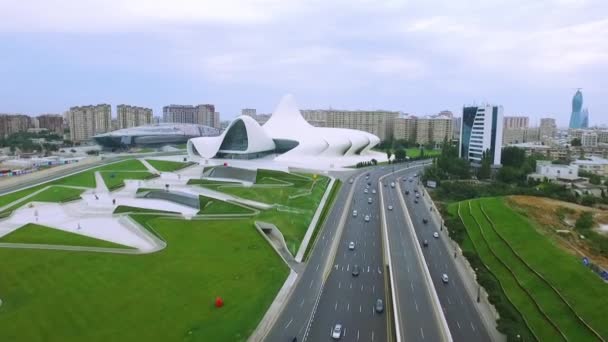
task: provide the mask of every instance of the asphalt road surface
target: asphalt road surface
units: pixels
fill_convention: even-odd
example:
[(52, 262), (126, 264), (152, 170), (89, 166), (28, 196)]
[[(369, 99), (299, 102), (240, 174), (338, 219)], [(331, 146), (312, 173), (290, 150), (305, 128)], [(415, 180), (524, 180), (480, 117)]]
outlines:
[[(415, 249), (416, 238), (409, 230), (412, 229), (405, 219), (404, 209), (398, 195), (398, 186), (391, 187), (391, 183), (398, 183), (396, 176), (391, 175), (384, 178), (383, 183), (387, 184), (382, 193), (384, 200), (388, 239), (389, 240), (396, 301), (398, 316), (402, 341), (439, 341), (443, 339), (441, 332), (441, 324), (435, 311), (423, 270), (424, 264)], [(423, 170), (419, 168), (412, 171), (404, 171), (398, 174), (411, 174)], [(391, 205), (393, 210), (388, 210)]]
[[(413, 177), (413, 173), (405, 173), (404, 179), (399, 180), (405, 201), (410, 213), (418, 241), (423, 250), (424, 255), (451, 333), (453, 340), (458, 342), (463, 341), (490, 341), (490, 337), (475, 307), (476, 303), (467, 293), (462, 280), (454, 265), (454, 248), (447, 248), (445, 243), (438, 239), (448, 239), (447, 233), (430, 217), (432, 213), (421, 192), (416, 204), (416, 194), (414, 190), (421, 189), (417, 178)], [(441, 278), (444, 273), (448, 276), (448, 283), (444, 283)], [(423, 240), (428, 240), (428, 247), (423, 246)], [(432, 234), (436, 232), (440, 235), (437, 239)], [(405, 190), (409, 191), (409, 195), (405, 195)], [(426, 217), (428, 223), (422, 223)], [(458, 259), (464, 256), (457, 255)], [(413, 181), (408, 181), (411, 176)]]

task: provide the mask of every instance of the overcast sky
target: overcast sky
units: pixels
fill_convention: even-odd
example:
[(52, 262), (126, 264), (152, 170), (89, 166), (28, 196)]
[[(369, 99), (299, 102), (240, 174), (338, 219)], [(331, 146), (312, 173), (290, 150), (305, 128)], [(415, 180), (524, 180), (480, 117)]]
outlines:
[(608, 0), (482, 0), (409, 1), (351, 0), (171, 0), (0, 0), (0, 112), (19, 112), (36, 115), (45, 112), (61, 113), (73, 105), (111, 103), (114, 112), (116, 104), (123, 103), (152, 107), (156, 115), (162, 115), (162, 105), (213, 103), (224, 119), (232, 118), (244, 107), (258, 108), (258, 112), (271, 112), (284, 93), (293, 93), (302, 108), (387, 109), (422, 115), (448, 109), (459, 115), (463, 104), (487, 102), (504, 105), (505, 115), (529, 115), (535, 124), (540, 117), (553, 116), (562, 126), (568, 123), (572, 94), (579, 87), (583, 88), (584, 106), (589, 108), (591, 124), (608, 124)]

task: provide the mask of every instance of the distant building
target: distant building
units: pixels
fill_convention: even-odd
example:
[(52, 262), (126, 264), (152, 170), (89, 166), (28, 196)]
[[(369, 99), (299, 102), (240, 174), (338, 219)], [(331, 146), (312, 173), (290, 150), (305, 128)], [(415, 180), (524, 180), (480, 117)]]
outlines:
[(62, 116), (57, 114), (42, 114), (37, 117), (38, 121), (38, 126), (42, 129), (46, 129), (50, 132), (54, 133), (62, 137), (64, 130), (64, 120)]
[(584, 159), (575, 160), (572, 164), (578, 166), (579, 169), (602, 176), (608, 176), (608, 161), (607, 159), (591, 156)]
[(529, 128), (504, 128), (503, 133), (503, 139), (502, 144), (505, 145), (541, 141), (540, 136), (540, 129), (535, 127)]
[(485, 106), (472, 106), (463, 108), (462, 124), (459, 151), (459, 156), (475, 163), (480, 163), (484, 152), (489, 151), (493, 165), (500, 165), (501, 161), (501, 152), (503, 129), (503, 110), (502, 106), (483, 105)]
[(571, 181), (575, 180), (579, 178), (578, 173), (579, 168), (578, 165), (572, 165), (554, 164), (550, 161), (544, 160), (538, 160), (536, 163), (536, 172), (527, 176), (530, 178), (542, 180), (544, 179), (555, 180), (566, 180)]
[(588, 132), (583, 132), (580, 139), (581, 139), (581, 146), (586, 147), (596, 147), (598, 144), (598, 136), (595, 132), (591, 132), (587, 131)]
[(133, 127), (152, 124), (153, 122), (153, 111), (149, 108), (121, 104), (116, 107), (117, 111), (117, 115), (118, 129), (128, 128)]
[(185, 123), (205, 125), (216, 128), (220, 128), (220, 113), (215, 111), (215, 106), (211, 104), (201, 104), (196, 106), (188, 105), (177, 105), (173, 104), (168, 106), (163, 107), (163, 121), (166, 123)]
[(241, 115), (244, 115), (249, 116), (255, 119), (257, 115), (256, 110), (257, 109), (251, 108), (245, 108), (241, 110)]
[(453, 113), (451, 111), (447, 110), (442, 110), (444, 111), (439, 112), (437, 116), (441, 116), (450, 118), (454, 118)]
[(557, 128), (555, 119), (551, 118), (541, 118), (540, 121), (540, 136), (541, 138), (546, 137), (553, 138), (555, 137), (557, 132)]
[(68, 115), (70, 134), (70, 140), (74, 142), (82, 142), (90, 140), (95, 135), (108, 132), (112, 130), (111, 123), (111, 106), (108, 104), (99, 104), (97, 105), (80, 106), (70, 108)]
[(393, 138), (397, 140), (405, 140), (413, 142), (417, 144), (441, 143), (445, 140), (451, 140), (453, 135), (453, 119), (448, 115), (440, 115), (420, 117), (406, 115), (395, 118), (393, 124)]
[(572, 110), (570, 119), (569, 128), (574, 129), (588, 128), (589, 115), (587, 110), (583, 108), (583, 97), (582, 93), (580, 89), (578, 89), (573, 97), (572, 102)]
[(190, 138), (208, 136), (216, 136), (220, 134), (220, 129), (207, 126), (192, 124), (178, 124), (164, 123), (164, 124), (133, 127), (114, 131), (97, 135), (94, 138), (97, 143), (106, 148), (126, 148), (136, 146), (140, 147), (145, 146), (160, 146), (172, 144), (179, 144), (186, 143)]
[(529, 127), (529, 117), (523, 116), (505, 116), (504, 118), (504, 122), (503, 126), (505, 130), (508, 129), (525, 129)]
[(416, 139), (416, 118), (408, 115), (409, 116), (402, 116), (395, 118), (393, 126), (393, 135), (394, 139), (398, 140), (415, 141)]
[(0, 137), (6, 137), (12, 134), (20, 132), (26, 132), (28, 129), (33, 127), (31, 118), (29, 116), (22, 114), (0, 114)]
[(460, 139), (460, 135), (462, 122), (462, 118), (460, 117), (454, 117), (453, 120), (453, 125), (452, 123), (453, 129), (452, 140), (458, 140)]
[(386, 140), (392, 138), (393, 134), (393, 128), (394, 120), (399, 116), (398, 112), (378, 110), (371, 111), (367, 110), (345, 110), (329, 109), (327, 110), (301, 110), (302, 115), (307, 122), (316, 127), (341, 128), (346, 128), (364, 131), (376, 135), (382, 140)]

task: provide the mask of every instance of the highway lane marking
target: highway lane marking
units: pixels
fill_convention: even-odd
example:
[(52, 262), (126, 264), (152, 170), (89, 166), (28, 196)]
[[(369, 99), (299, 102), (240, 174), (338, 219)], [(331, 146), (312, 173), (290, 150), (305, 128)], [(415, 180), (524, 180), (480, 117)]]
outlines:
[(299, 306), (302, 307), (303, 307), (303, 305), (305, 301), (305, 299), (302, 299), (302, 300)]
[(377, 269), (379, 274), (383, 274), (382, 273), (380, 266), (379, 265)]
[[(410, 268), (408, 264), (407, 268), (407, 272), (410, 273)], [(405, 253), (404, 254), (405, 256)]]
[(375, 295), (375, 285), (373, 285), (372, 290), (372, 291)]
[(448, 304), (452, 305), (450, 304), (452, 304), (450, 298), (448, 297), (450, 296), (446, 297), (447, 298)]
[(363, 292), (363, 285), (361, 285), (361, 292)]
[(350, 311), (350, 303), (347, 303), (347, 311)]
[(414, 282), (410, 281), (410, 286), (412, 291), (414, 291), (413, 283)]
[(293, 317), (286, 325), (284, 329), (285, 330), (290, 326), (293, 320)]
[(339, 290), (341, 287), (341, 282), (339, 282)]
[(314, 280), (315, 279), (311, 280), (311, 282), (309, 288), (312, 288)]
[(373, 342), (374, 340), (374, 331), (372, 331), (371, 340)]
[(344, 335), (342, 336), (346, 337), (346, 326), (344, 329)]
[(476, 330), (472, 322), (470, 322), (471, 327), (473, 331), (477, 331)]
[(422, 339), (426, 338), (424, 336), (423, 328), (421, 327), (420, 327), (420, 331)]
[(359, 339), (359, 330), (357, 330), (357, 342)]
[(360, 314), (362, 311), (362, 306), (360, 304)]
[(318, 270), (320, 266), (320, 264), (317, 264), (315, 271), (319, 271)]
[(349, 271), (349, 267), (350, 265), (348, 263), (347, 267), (347, 271)]
[(417, 302), (414, 298), (415, 306), (415, 308), (417, 312), (419, 311), (418, 304), (417, 306)]
[(369, 274), (370, 270), (370, 266), (369, 265), (367, 271)]
[(352, 289), (352, 281), (350, 284), (350, 289)]
[(338, 302), (336, 301), (335, 305), (334, 310), (337, 311)]
[(338, 270), (338, 266), (340, 265), (336, 264), (334, 265), (336, 266), (334, 266), (336, 270)]
[(458, 328), (461, 329), (461, 327), (458, 321), (456, 321)]

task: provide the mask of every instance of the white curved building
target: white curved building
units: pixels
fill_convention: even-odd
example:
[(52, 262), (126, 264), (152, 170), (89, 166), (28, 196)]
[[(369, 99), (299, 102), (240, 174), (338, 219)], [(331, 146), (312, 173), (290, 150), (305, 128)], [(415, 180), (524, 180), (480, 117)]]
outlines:
[(381, 140), (376, 136), (366, 132), (350, 129), (315, 127), (309, 124), (302, 116), (292, 95), (286, 95), (281, 101), (268, 121), (262, 127), (249, 116), (241, 116), (235, 119), (220, 136), (195, 138), (189, 140), (187, 149), (190, 157), (195, 160), (224, 159), (270, 159), (284, 165), (324, 169), (354, 165), (358, 162), (374, 159), (381, 161), (386, 160), (386, 154), (370, 151)]

